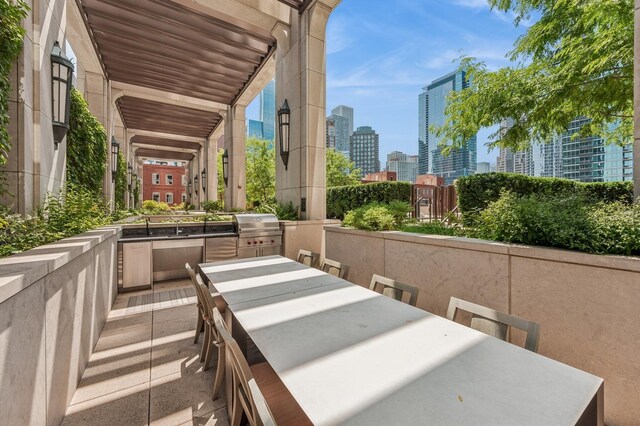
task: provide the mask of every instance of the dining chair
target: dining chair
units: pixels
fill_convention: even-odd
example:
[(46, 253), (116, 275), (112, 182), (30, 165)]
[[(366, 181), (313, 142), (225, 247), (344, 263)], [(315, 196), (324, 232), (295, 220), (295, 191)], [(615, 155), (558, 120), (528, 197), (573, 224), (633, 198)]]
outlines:
[(409, 293), (409, 298), (406, 303), (412, 306), (416, 306), (419, 290), (417, 287), (412, 286), (398, 282), (394, 280), (375, 274), (372, 277), (369, 289), (390, 297), (399, 301), (403, 301), (404, 293)]
[(328, 259), (324, 259), (321, 264), (320, 268), (322, 271), (340, 278), (347, 279), (349, 269), (348, 265), (335, 261)]
[(317, 253), (305, 250), (300, 249), (297, 257), (297, 261), (307, 266), (314, 267), (318, 264), (318, 262), (320, 255)]
[[(185, 263), (185, 267), (189, 275), (192, 286), (194, 288), (197, 300), (197, 307), (198, 311), (197, 320), (196, 330), (195, 331), (194, 344), (198, 343), (199, 338), (200, 334), (204, 331), (204, 318), (206, 314), (202, 301), (202, 297), (198, 284), (196, 280), (196, 274), (194, 270), (190, 267), (189, 263)], [(204, 350), (201, 356), (201, 362), (204, 358)]]
[(205, 309), (207, 314), (205, 320), (206, 334), (208, 337), (209, 343), (206, 347), (204, 362), (204, 370), (208, 370), (212, 355), (214, 345), (217, 349), (217, 364), (212, 396), (213, 400), (217, 399), (218, 395), (220, 391), (225, 372), (225, 361), (224, 342), (214, 321), (214, 312), (220, 312), (216, 306), (214, 299), (208, 288), (202, 281), (200, 276), (196, 276), (196, 280), (203, 296)]
[(265, 362), (249, 366), (247, 361), (236, 341), (231, 335), (223, 318), (218, 310), (213, 311), (214, 322), (225, 344), (225, 347), (231, 363), (231, 371), (232, 377), (226, 379), (232, 381), (233, 387), (232, 393), (233, 397), (232, 405), (231, 426), (238, 426), (244, 413), (250, 426), (261, 426), (308, 425), (312, 424), (306, 415), (269, 364)]
[(526, 320), (477, 304), (453, 297), (451, 297), (446, 318), (450, 320), (454, 321), (458, 310), (462, 310), (472, 314), (470, 327), (476, 330), (505, 341), (507, 340), (507, 334), (509, 327), (517, 328), (526, 332), (525, 348), (536, 353), (538, 349), (539, 331), (539, 325), (534, 322)]

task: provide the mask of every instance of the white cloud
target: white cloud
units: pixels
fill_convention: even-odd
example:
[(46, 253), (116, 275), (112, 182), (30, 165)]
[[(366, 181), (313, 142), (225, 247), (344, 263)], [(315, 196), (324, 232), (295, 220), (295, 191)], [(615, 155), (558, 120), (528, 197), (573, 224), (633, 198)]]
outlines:
[(469, 8), (479, 9), (483, 8), (487, 8), (489, 7), (488, 0), (453, 0), (453, 4)]
[(337, 53), (348, 48), (353, 43), (353, 39), (349, 34), (350, 25), (345, 17), (337, 16), (329, 20), (327, 27), (326, 54), (328, 55)]

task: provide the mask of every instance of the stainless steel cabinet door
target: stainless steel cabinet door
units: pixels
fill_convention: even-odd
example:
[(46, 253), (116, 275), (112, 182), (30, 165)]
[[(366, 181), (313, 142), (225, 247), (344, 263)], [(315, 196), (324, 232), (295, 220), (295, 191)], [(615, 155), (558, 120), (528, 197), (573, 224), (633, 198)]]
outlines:
[(205, 262), (212, 262), (224, 260), (233, 259), (238, 256), (237, 237), (225, 237), (223, 238), (207, 238), (205, 246)]

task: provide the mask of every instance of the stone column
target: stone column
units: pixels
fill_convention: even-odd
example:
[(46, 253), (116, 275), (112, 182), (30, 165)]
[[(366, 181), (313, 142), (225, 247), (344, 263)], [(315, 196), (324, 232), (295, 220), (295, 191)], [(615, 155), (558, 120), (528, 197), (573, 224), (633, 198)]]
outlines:
[(209, 137), (205, 143), (205, 159), (204, 163), (206, 168), (206, 200), (215, 201), (218, 199), (217, 192), (217, 144), (216, 140)]
[[(330, 5), (318, 0), (300, 15), (294, 10), (291, 14), (291, 27), (279, 23), (274, 30), (274, 34), (278, 41), (276, 53), (276, 100), (278, 109), (287, 99), (291, 112), (290, 141), (290, 151), (287, 169), (281, 160), (277, 147), (276, 173), (276, 194), (280, 203), (292, 203), (298, 210), (301, 219), (324, 219), (326, 215), (326, 192), (325, 147), (326, 143), (325, 114), (325, 29), (330, 14), (337, 1)], [(279, 147), (279, 133), (277, 128), (276, 146)]]
[(112, 178), (111, 149), (111, 136), (113, 135), (110, 123), (111, 106), (109, 100), (109, 96), (108, 83), (102, 74), (86, 71), (85, 74), (85, 92), (84, 96), (91, 113), (104, 126), (107, 137), (108, 154), (107, 161), (107, 165), (103, 179), (103, 194), (106, 200), (110, 200), (113, 206), (114, 196), (114, 183)]
[(245, 167), (245, 157), (246, 153), (245, 148), (246, 139), (245, 116), (246, 106), (242, 105), (236, 105), (228, 107), (225, 123), (225, 147), (228, 151), (229, 157), (229, 163), (228, 182), (225, 192), (225, 210), (246, 208)]
[(634, 188), (634, 199), (640, 198), (640, 0), (635, 0), (634, 18), (634, 73), (633, 77), (634, 85), (634, 146), (633, 150)]
[(6, 179), (5, 186), (7, 193), (0, 197), (0, 201), (9, 206), (15, 211), (23, 214), (30, 213), (42, 203), (48, 193), (57, 193), (65, 181), (66, 167), (66, 139), (56, 145), (53, 140), (52, 121), (51, 65), (50, 57), (54, 42), (59, 41), (62, 48), (65, 49), (65, 31), (66, 21), (64, 0), (51, 0), (47, 2), (39, 2), (28, 0), (29, 13), (22, 23), (25, 33), (22, 52), (10, 74), (11, 90), (9, 94), (9, 119), (8, 131), (12, 147), (8, 154), (7, 162), (2, 168)]

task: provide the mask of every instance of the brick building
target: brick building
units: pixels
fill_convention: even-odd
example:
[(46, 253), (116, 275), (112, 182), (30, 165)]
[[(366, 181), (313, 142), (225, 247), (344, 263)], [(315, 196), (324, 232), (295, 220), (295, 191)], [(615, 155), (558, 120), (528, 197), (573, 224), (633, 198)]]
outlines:
[(444, 177), (427, 174), (422, 175), (418, 175), (415, 183), (418, 185), (442, 186), (446, 183)]
[(142, 188), (143, 200), (152, 200), (165, 202), (170, 205), (177, 204), (187, 201), (187, 179), (185, 167), (181, 166), (150, 164), (143, 164), (143, 181)]
[(397, 172), (381, 171), (380, 172), (372, 173), (365, 175), (361, 182), (364, 183), (382, 182), (387, 181), (397, 181)]

